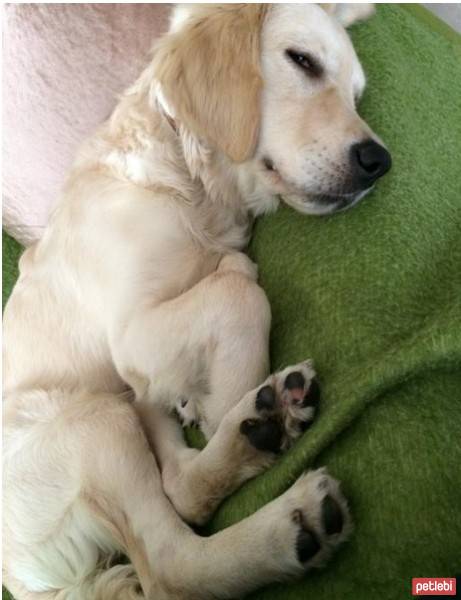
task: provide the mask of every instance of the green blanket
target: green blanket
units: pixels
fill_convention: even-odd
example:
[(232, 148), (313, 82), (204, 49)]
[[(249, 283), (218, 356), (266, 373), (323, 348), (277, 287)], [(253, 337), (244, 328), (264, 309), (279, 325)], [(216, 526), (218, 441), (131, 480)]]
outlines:
[[(376, 18), (353, 29), (353, 38), (368, 75), (369, 85), (360, 112), (389, 145), (395, 165), (373, 193), (350, 212), (328, 218), (303, 217), (286, 208), (258, 222), (251, 249), (273, 308), (272, 363), (275, 369), (311, 356), (315, 360), (324, 394), (318, 420), (301, 439), (271, 470), (249, 483), (223, 504), (208, 529), (213, 531), (240, 520), (282, 492), (306, 468), (326, 464), (332, 474), (342, 480), (357, 526), (354, 534), (325, 570), (313, 573), (297, 584), (272, 586), (251, 596), (258, 599), (375, 600), (411, 598), (411, 577), (461, 575), (461, 65), (461, 39), (417, 6), (380, 5)], [(4, 261), (17, 256), (17, 247), (6, 241)], [(14, 278), (10, 267), (3, 272)]]
[(210, 526), (211, 531), (233, 524), (282, 492), (306, 468), (327, 464), (333, 475), (342, 480), (356, 523), (355, 535), (325, 570), (311, 575), (298, 584), (273, 586), (251, 597), (261, 599), (371, 600), (411, 598), (411, 577), (461, 575), (461, 38), (435, 20), (435, 28), (428, 13), (416, 6), (379, 5), (377, 17), (353, 29), (352, 36), (368, 76), (368, 87), (360, 111), (390, 147), (394, 167), (370, 196), (349, 212), (328, 218), (302, 217), (287, 207), (258, 222), (251, 251), (260, 268), (261, 282), (268, 294), (273, 312), (271, 352), (273, 369), (313, 357), (324, 389), (321, 415), (298, 444), (267, 473), (246, 485), (223, 505)]

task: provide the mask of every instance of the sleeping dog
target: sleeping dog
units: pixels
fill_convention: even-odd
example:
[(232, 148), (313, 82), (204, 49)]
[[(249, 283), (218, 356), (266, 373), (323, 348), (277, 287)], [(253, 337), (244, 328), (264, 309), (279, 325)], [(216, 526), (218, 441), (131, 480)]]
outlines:
[[(204, 523), (227, 495), (268, 466), (313, 422), (320, 393), (313, 366), (309, 360), (269, 375), (268, 344), (271, 308), (257, 281), (256, 267), (243, 252), (249, 240), (252, 219), (284, 202), (302, 213), (321, 215), (348, 208), (361, 199), (390, 167), (390, 155), (354, 108), (365, 87), (365, 77), (344, 27), (371, 12), (369, 5), (212, 4), (178, 6), (174, 11), (169, 32), (156, 44), (150, 64), (121, 98), (112, 115), (80, 149), (57, 208), (41, 241), (26, 251), (20, 260), (20, 276), (4, 314), (4, 581), (18, 600), (85, 599), (206, 599), (239, 597), (268, 582), (301, 576), (306, 570), (322, 565), (351, 531), (351, 519), (338, 483), (323, 469), (308, 472), (280, 497), (241, 522), (206, 539), (197, 535), (188, 525)], [(177, 414), (183, 423), (197, 422), (209, 442), (202, 452), (186, 447)], [(131, 564), (113, 564), (119, 552), (127, 555)]]

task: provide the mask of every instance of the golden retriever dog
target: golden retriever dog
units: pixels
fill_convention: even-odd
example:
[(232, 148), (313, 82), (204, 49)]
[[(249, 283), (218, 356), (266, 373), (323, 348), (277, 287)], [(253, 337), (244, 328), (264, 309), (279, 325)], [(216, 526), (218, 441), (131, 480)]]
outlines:
[[(329, 214), (355, 204), (390, 167), (390, 156), (377, 137), (359, 117), (354, 106), (364, 90), (365, 76), (343, 26), (369, 14), (369, 5), (229, 4), (178, 6), (173, 13), (170, 30), (155, 47), (151, 63), (121, 99), (110, 117), (81, 149), (64, 188), (62, 198), (42, 239), (21, 256), (19, 278), (4, 315), (4, 581), (18, 600), (175, 599), (189, 600), (240, 597), (269, 582), (296, 577), (323, 564), (351, 530), (351, 519), (338, 483), (323, 468), (306, 473), (285, 493), (245, 520), (208, 538), (198, 536), (189, 525), (205, 523), (224, 497), (269, 466), (313, 421), (320, 391), (310, 360), (268, 375), (269, 304), (257, 281), (256, 267), (243, 252), (248, 242), (253, 218), (285, 202), (304, 214)], [(180, 422), (198, 422), (208, 441), (202, 452), (186, 447)], [(130, 563), (115, 559), (123, 553)]]

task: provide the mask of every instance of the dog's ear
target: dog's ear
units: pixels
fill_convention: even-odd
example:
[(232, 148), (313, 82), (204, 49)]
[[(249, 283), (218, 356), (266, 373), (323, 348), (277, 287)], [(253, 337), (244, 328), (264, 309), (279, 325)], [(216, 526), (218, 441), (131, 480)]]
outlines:
[(374, 4), (367, 3), (357, 4), (341, 4), (332, 3), (328, 4), (321, 4), (320, 6), (329, 14), (339, 20), (339, 21), (344, 27), (348, 27), (358, 21), (366, 20), (372, 16), (375, 11)]
[(259, 131), (262, 79), (260, 73), (260, 37), (262, 24), (266, 10), (264, 4), (230, 4), (226, 5), (201, 5), (178, 27), (173, 26), (172, 30), (160, 43), (154, 55), (155, 75), (168, 104), (173, 108), (174, 116), (194, 134), (222, 150), (234, 161), (240, 162), (250, 157), (254, 151)]

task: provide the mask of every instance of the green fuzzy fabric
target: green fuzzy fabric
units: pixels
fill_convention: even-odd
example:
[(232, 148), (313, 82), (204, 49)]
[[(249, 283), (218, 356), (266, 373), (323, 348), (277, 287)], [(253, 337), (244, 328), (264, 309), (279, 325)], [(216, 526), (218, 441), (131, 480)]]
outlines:
[(18, 275), (18, 260), (22, 251), (21, 246), (16, 241), (3, 232), (2, 237), (2, 309), (4, 308)]
[[(273, 370), (313, 357), (322, 383), (323, 398), (317, 421), (272, 469), (247, 484), (223, 504), (207, 529), (207, 534), (237, 522), (283, 492), (306, 469), (326, 464), (333, 475), (341, 480), (356, 523), (355, 534), (324, 570), (311, 573), (296, 584), (273, 585), (250, 596), (254, 600), (392, 600), (411, 598), (411, 577), (454, 576), (461, 574), (461, 54), (460, 37), (417, 6), (379, 5), (377, 17), (352, 29), (352, 37), (368, 76), (368, 86), (360, 113), (390, 147), (394, 167), (372, 194), (351, 211), (328, 218), (304, 217), (285, 207), (258, 222), (251, 249), (273, 309), (271, 350)], [(18, 247), (4, 238), (4, 294), (10, 290)]]
[(210, 533), (237, 522), (283, 492), (305, 469), (325, 465), (342, 483), (356, 523), (355, 533), (326, 569), (308, 575), (300, 582), (269, 587), (252, 595), (254, 600), (340, 600), (410, 599), (412, 577), (461, 575), (461, 42), (456, 33), (444, 35), (445, 27), (416, 6), (379, 5), (377, 17), (352, 29), (352, 37), (368, 77), (368, 87), (359, 112), (388, 145), (393, 157), (393, 169), (364, 201), (350, 211), (327, 218), (303, 217), (287, 207), (258, 221), (250, 252), (259, 266), (261, 283), (268, 295), (273, 313), (271, 348), (272, 368), (277, 369), (312, 356), (322, 384), (323, 398), (318, 420), (274, 467), (246, 485), (223, 504), (209, 527)]

